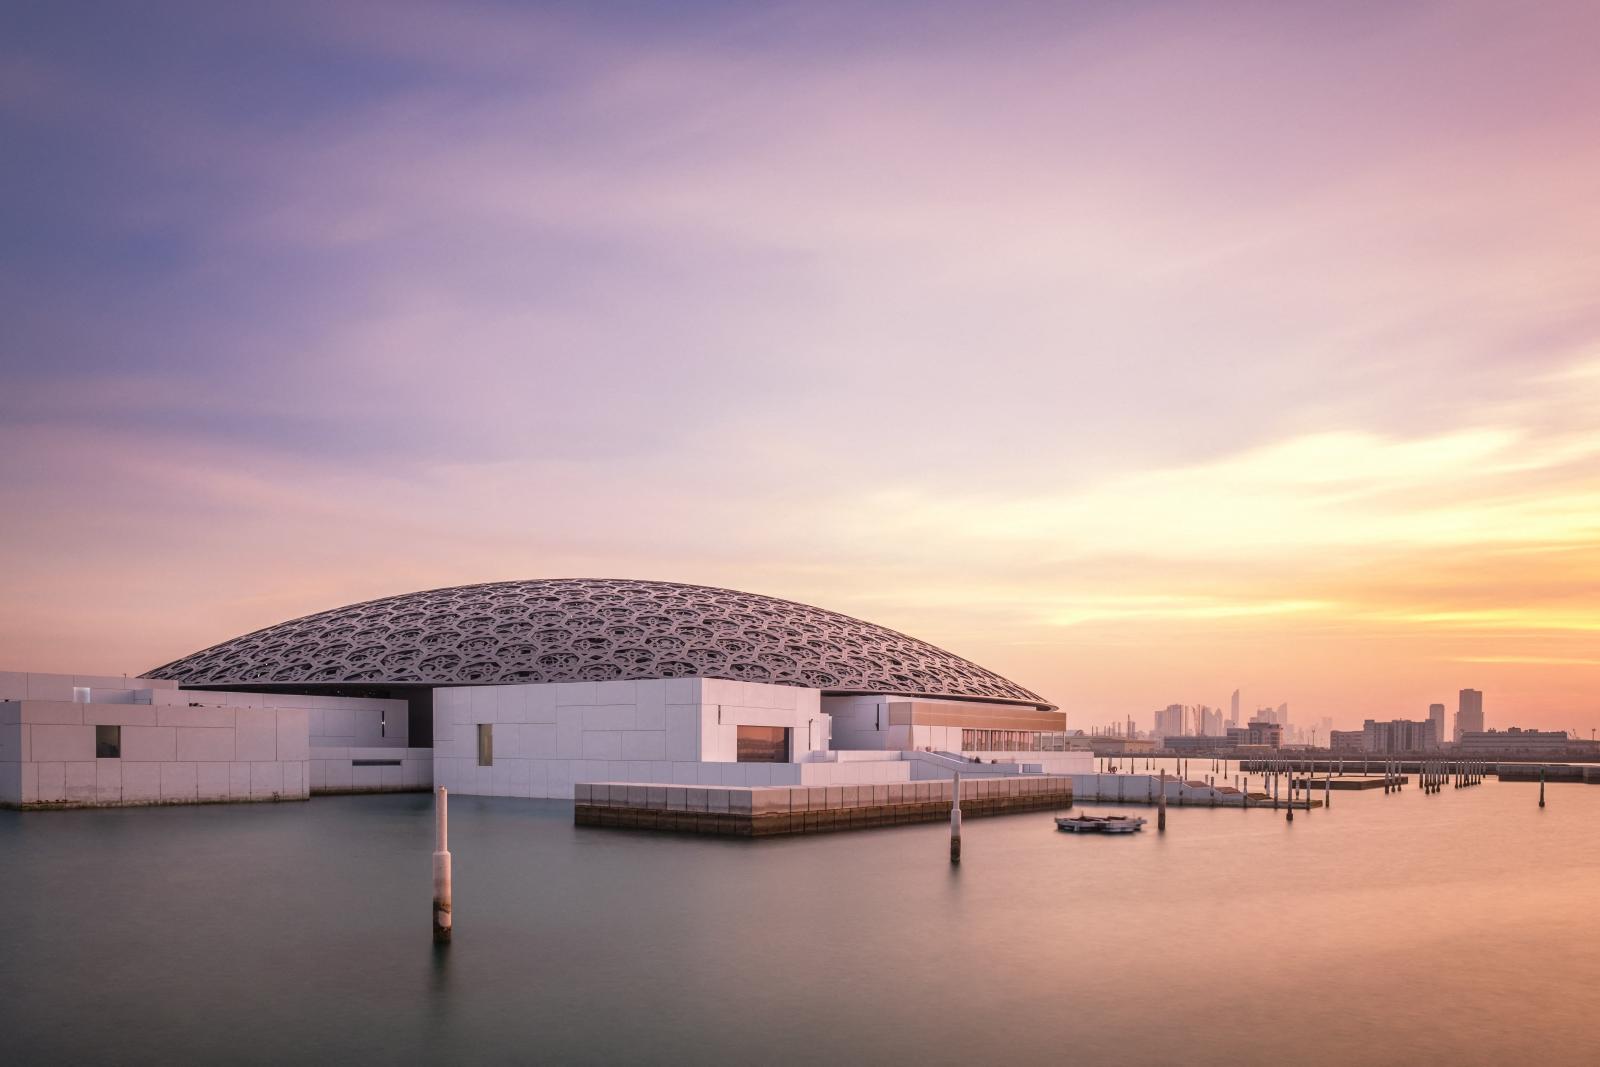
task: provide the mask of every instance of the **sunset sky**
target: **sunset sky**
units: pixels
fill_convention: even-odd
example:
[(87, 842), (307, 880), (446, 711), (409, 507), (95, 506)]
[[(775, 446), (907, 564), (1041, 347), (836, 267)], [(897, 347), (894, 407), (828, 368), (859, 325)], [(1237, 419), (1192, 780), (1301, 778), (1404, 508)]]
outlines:
[(355, 600), (456, 583), (545, 576), (639, 577), (726, 586), (814, 603), (922, 636), (1045, 693), (1083, 727), (1177, 703), (1290, 704), (1293, 720), (1415, 717), (1467, 685), (1483, 689), (1488, 723), (1591, 731), (1600, 714), (1600, 4), (1576, 3), (1100, 3), (1067, 4), (5, 4), (0, 32), (0, 669), (137, 672), (241, 632)]

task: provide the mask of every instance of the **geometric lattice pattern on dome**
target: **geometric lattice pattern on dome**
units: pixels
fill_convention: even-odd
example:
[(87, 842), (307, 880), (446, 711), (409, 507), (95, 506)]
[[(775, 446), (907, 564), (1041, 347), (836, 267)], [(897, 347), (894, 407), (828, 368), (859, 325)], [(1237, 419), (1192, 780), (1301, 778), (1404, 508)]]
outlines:
[(352, 605), (289, 621), (225, 642), (147, 672), (146, 676), (195, 685), (386, 682), (390, 683), (461, 684), (586, 681), (702, 676), (850, 691), (993, 700), (1051, 708), (1040, 696), (959, 656), (890, 629), (811, 606), (743, 592), (674, 583), (612, 579), (545, 579), (478, 584), (404, 594)]

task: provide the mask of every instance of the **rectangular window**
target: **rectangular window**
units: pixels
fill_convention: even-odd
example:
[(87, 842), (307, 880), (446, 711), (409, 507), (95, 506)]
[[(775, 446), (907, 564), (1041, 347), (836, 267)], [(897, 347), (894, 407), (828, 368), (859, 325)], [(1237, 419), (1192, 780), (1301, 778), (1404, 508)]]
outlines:
[(120, 758), (120, 733), (121, 727), (117, 725), (99, 725), (95, 727), (96, 735), (96, 758)]
[(478, 766), (493, 766), (493, 724), (480, 724), (477, 726)]
[(784, 763), (789, 762), (789, 729), (781, 727), (751, 726), (739, 725), (737, 729), (737, 762), (763, 762)]

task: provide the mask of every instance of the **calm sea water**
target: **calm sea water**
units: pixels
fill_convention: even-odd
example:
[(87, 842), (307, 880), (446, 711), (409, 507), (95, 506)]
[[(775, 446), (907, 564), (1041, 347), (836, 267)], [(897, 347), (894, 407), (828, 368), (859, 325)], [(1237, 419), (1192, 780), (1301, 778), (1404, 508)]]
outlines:
[(964, 864), (952, 870), (940, 824), (752, 843), (573, 828), (568, 804), (455, 797), (452, 806), (457, 942), (442, 954), (429, 944), (431, 797), (318, 798), (308, 804), (0, 814), (0, 1059), (7, 1063), (342, 1062), (1093, 1062), (1229, 1064), (1600, 1062), (1600, 787), (1553, 784), (1547, 809), (1536, 808), (1537, 785), (1489, 783), (1437, 796), (1336, 793), (1333, 807), (1286, 823), (1281, 812), (1172, 809), (1166, 835), (1067, 837), (1043, 813), (967, 821)]

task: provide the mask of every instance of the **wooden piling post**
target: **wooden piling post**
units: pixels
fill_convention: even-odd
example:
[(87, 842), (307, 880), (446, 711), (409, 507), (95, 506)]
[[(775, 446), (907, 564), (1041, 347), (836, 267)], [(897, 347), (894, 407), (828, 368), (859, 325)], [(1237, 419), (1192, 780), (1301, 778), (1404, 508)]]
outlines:
[(950, 822), (950, 863), (955, 864), (961, 863), (961, 843), (960, 774), (956, 773), (953, 781), (951, 815)]
[(448, 831), (447, 790), (441, 786), (436, 789), (436, 848), (433, 854), (433, 941), (437, 944), (449, 944), (452, 938), (452, 874), (451, 855), (448, 849)]
[(1538, 805), (1541, 809), (1546, 806), (1545, 791), (1545, 768), (1541, 766), (1540, 771), (1540, 788)]
[(1161, 788), (1158, 803), (1158, 832), (1164, 832), (1166, 825), (1167, 793), (1166, 788), (1166, 773), (1163, 769), (1160, 774), (1161, 780)]

